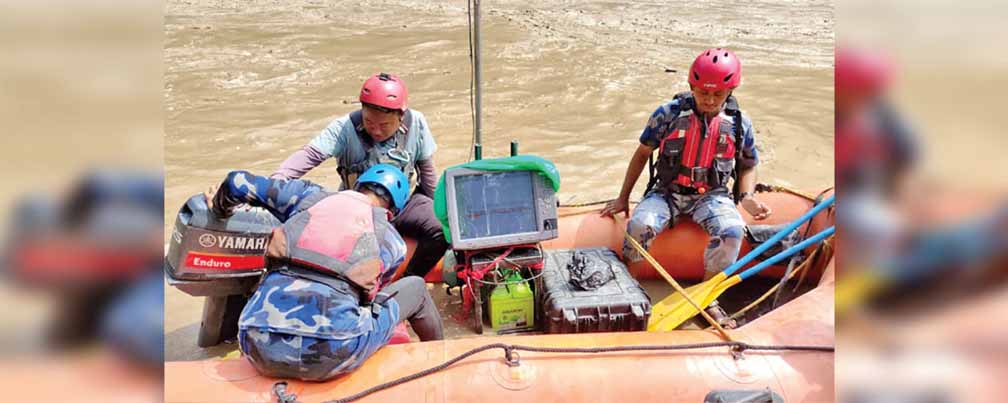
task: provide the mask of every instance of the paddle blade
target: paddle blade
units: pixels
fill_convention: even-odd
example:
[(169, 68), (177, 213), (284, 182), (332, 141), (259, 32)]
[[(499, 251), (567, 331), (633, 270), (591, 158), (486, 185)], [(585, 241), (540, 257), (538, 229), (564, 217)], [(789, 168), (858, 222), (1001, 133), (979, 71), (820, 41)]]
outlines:
[[(648, 326), (648, 331), (666, 331), (673, 330), (686, 320), (700, 312), (692, 306), (680, 292), (674, 292), (652, 307), (652, 312)], [(687, 295), (702, 308), (706, 307), (705, 301), (714, 301), (707, 297), (726, 277), (722, 272), (708, 280), (685, 289)]]
[(839, 318), (843, 316), (849, 311), (857, 307), (867, 300), (880, 289), (884, 288), (886, 280), (867, 269), (853, 270), (853, 274), (846, 276), (837, 282), (835, 290), (835, 304), (836, 314)]
[(735, 275), (728, 278), (724, 281), (717, 285), (708, 295), (708, 300), (705, 301), (706, 305), (708, 305), (711, 303), (722, 294), (729, 288), (739, 283), (743, 280), (740, 275)]
[[(648, 325), (648, 331), (662, 332), (674, 330), (683, 323), (699, 313), (697, 309), (678, 293), (671, 295), (658, 304), (665, 304), (661, 312), (665, 316), (656, 316), (654, 307), (652, 311), (652, 315)], [(724, 279), (723, 275), (719, 274), (706, 282), (697, 285), (694, 293), (690, 293), (690, 297), (703, 309), (708, 306), (728, 288), (742, 281), (737, 275)]]

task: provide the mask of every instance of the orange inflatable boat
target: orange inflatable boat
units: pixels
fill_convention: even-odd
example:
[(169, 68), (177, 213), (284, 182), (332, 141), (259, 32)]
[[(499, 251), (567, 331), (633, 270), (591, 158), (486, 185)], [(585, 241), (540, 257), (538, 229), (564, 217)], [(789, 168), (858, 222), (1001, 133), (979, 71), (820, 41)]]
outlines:
[[(614, 218), (602, 217), (598, 214), (601, 205), (582, 207), (562, 207), (559, 213), (560, 219), (559, 225), (560, 233), (558, 238), (544, 243), (544, 248), (553, 249), (604, 247), (622, 253), (624, 232), (627, 218), (621, 215)], [(650, 252), (675, 279), (700, 279), (703, 275), (703, 252), (709, 238), (699, 225), (684, 217), (672, 230), (663, 231), (655, 240)], [(781, 191), (759, 193), (759, 199), (772, 208), (773, 214), (765, 220), (756, 222), (743, 210), (739, 210), (748, 224), (784, 224), (792, 221), (811, 208), (815, 202), (810, 197)], [(831, 225), (833, 218), (828, 214), (819, 214), (808, 223), (800, 227), (798, 231), (813, 234)], [(638, 280), (661, 279), (658, 273), (645, 260), (628, 267)], [(442, 282), (441, 266), (440, 262), (426, 277), (428, 282)], [(763, 271), (760, 275), (780, 278), (785, 267), (776, 266)], [(752, 249), (746, 240), (739, 255), (744, 255)], [(416, 243), (408, 239), (409, 250), (407, 260), (411, 257)], [(822, 267), (813, 267), (811, 274), (821, 275)], [(827, 196), (833, 193), (829, 190), (815, 196)], [(399, 267), (398, 277), (405, 270), (406, 264)]]
[[(434, 367), (470, 350), (499, 343), (438, 371), (359, 398), (363, 402), (464, 402), (565, 401), (615, 402), (636, 401), (704, 401), (705, 397), (771, 393), (789, 402), (833, 401), (834, 397), (834, 360), (833, 259), (819, 259), (808, 275), (819, 283), (810, 291), (727, 333), (734, 341), (754, 346), (773, 346), (768, 349), (753, 348), (739, 353), (726, 345), (723, 336), (711, 330), (678, 330), (664, 333), (638, 332), (506, 336), (493, 335), (385, 346), (352, 374), (322, 383), (287, 381), (284, 393), (295, 394), (298, 402), (320, 402), (348, 397), (368, 389)], [(279, 380), (261, 376), (243, 358), (165, 363), (165, 402), (277, 402), (274, 387)], [(561, 208), (560, 237), (544, 244), (547, 249), (597, 247), (621, 250), (625, 218), (599, 218), (596, 208)], [(652, 247), (655, 258), (676, 278), (697, 279), (703, 274), (701, 258), (707, 235), (694, 224), (684, 219), (675, 229), (661, 234)], [(767, 224), (789, 222), (808, 210), (814, 202), (794, 194), (776, 192), (759, 195), (775, 212)], [(658, 278), (653, 268), (636, 264), (630, 270), (640, 280)], [(810, 222), (813, 233), (833, 222), (825, 211)], [(427, 276), (429, 281), (440, 281), (440, 269)], [(780, 276), (782, 268), (769, 269), (769, 276)], [(506, 346), (522, 346), (506, 357)], [(562, 352), (558, 349), (575, 347), (582, 350)], [(654, 303), (665, 295), (650, 295)]]

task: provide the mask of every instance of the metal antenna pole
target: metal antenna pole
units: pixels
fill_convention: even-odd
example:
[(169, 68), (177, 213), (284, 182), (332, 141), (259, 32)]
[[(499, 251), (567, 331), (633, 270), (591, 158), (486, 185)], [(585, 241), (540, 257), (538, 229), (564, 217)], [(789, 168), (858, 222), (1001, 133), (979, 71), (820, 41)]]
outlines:
[(474, 4), (474, 70), (475, 92), (475, 121), (474, 125), (475, 147), (475, 159), (480, 160), (482, 156), (481, 133), (481, 68), (480, 60), (481, 58), (480, 23), (480, 0), (473, 0)]

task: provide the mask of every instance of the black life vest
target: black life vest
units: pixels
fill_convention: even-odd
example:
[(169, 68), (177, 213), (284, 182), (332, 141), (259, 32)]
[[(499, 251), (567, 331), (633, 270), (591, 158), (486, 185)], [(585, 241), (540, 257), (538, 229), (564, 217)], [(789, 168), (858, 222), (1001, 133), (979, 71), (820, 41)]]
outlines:
[(373, 140), (364, 128), (363, 123), (362, 111), (358, 110), (350, 113), (349, 117), (357, 137), (348, 139), (343, 155), (339, 157), (339, 165), (337, 170), (340, 175), (346, 190), (353, 190), (358, 176), (374, 165), (381, 163), (391, 164), (401, 169), (410, 181), (410, 189), (414, 188), (416, 180), (415, 163), (416, 156), (411, 155), (407, 149), (408, 145), (412, 140), (409, 126), (412, 122), (412, 114), (408, 108), (402, 117), (400, 126), (394, 135), (396, 143), (395, 148), (383, 153), (376, 148)]

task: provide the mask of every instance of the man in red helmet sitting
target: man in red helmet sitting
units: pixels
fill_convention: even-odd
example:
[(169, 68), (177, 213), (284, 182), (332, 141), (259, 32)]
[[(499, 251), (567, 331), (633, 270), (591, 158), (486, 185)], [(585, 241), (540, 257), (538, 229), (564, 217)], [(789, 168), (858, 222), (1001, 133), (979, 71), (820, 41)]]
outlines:
[[(659, 150), (653, 182), (648, 184), (646, 194), (628, 221), (628, 232), (647, 249), (660, 231), (674, 225), (678, 215), (690, 215), (711, 237), (704, 253), (705, 280), (726, 268), (736, 260), (740, 251), (745, 224), (735, 205), (739, 204), (758, 221), (769, 217), (772, 209), (754, 197), (758, 159), (751, 120), (741, 112), (732, 92), (741, 82), (741, 62), (730, 50), (714, 47), (703, 52), (695, 59), (688, 73), (689, 92), (680, 93), (653, 113), (640, 137), (640, 144), (630, 161), (619, 197), (605, 206), (601, 212), (604, 217), (629, 211), (629, 195), (653, 151)], [(630, 262), (638, 262), (642, 257), (624, 241), (624, 258)], [(727, 318), (715, 300), (710, 309), (712, 314), (720, 320)]]
[(329, 158), (336, 159), (342, 183), (340, 190), (353, 189), (359, 175), (374, 165), (385, 162), (399, 168), (408, 176), (412, 193), (406, 206), (392, 222), (399, 233), (417, 240), (417, 248), (404, 274), (424, 277), (444, 254), (448, 246), (445, 240), (441, 224), (434, 215), (432, 199), (438, 178), (433, 158), (437, 146), (423, 113), (407, 108), (408, 94), (404, 82), (396, 75), (381, 73), (370, 77), (362, 87), (359, 97), (362, 107), (333, 121), (309, 143), (286, 159), (271, 178), (297, 179)]

